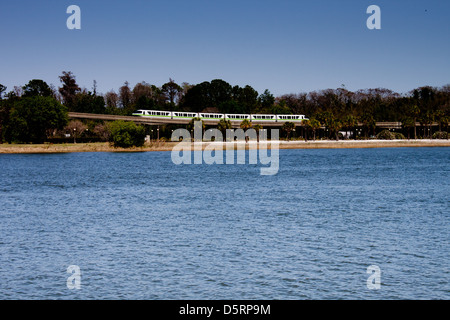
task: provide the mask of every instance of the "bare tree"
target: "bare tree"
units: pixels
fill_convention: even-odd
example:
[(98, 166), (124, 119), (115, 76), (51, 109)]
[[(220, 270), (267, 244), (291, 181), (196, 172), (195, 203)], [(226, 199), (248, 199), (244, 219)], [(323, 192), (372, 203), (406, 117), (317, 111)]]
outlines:
[(85, 124), (78, 120), (71, 120), (65, 128), (66, 132), (70, 132), (70, 133), (74, 139), (74, 143), (76, 143), (76, 139), (81, 137), (87, 130), (88, 128)]
[(13, 91), (15, 96), (20, 97), (23, 95), (23, 88), (19, 86), (14, 86), (14, 90)]
[(68, 71), (70, 72), (63, 71), (62, 73), (63, 75), (59, 77), (62, 84), (62, 87), (59, 88), (59, 92), (61, 95), (65, 105), (71, 110), (73, 106), (74, 100), (75, 97), (77, 93), (81, 92), (81, 90), (76, 81), (75, 77), (72, 72)]
[(114, 90), (111, 90), (105, 94), (105, 97), (106, 107), (111, 110), (118, 108), (119, 101), (119, 97), (117, 93), (116, 94)]
[(93, 132), (103, 141), (108, 141), (110, 136), (110, 132), (108, 126), (105, 124), (98, 124), (94, 127)]
[(132, 102), (137, 103), (139, 99), (143, 97), (147, 99), (152, 99), (153, 97), (153, 87), (149, 84), (144, 81), (136, 84), (132, 91)]
[(132, 93), (130, 89), (128, 81), (127, 80), (121, 88), (120, 86), (119, 93), (119, 100), (122, 108), (126, 109), (127, 108), (128, 108), (131, 103), (132, 99)]

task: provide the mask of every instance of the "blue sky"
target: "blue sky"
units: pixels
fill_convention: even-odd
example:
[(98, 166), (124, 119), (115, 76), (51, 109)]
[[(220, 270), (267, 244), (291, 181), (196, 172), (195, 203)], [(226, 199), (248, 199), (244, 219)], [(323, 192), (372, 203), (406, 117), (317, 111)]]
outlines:
[[(79, 85), (91, 89), (94, 78), (98, 84), (98, 91), (104, 93), (112, 89), (117, 90), (127, 80), (131, 86), (143, 81), (160, 86), (172, 78), (178, 83), (186, 82), (194, 84), (220, 78), (234, 85), (252, 85), (260, 94), (267, 88), (275, 95), (304, 92), (344, 86), (349, 90), (383, 87), (402, 93), (423, 85), (440, 86), (450, 83), (450, 1), (446, 0), (370, 0), (318, 0), (312, 1), (264, 0), (216, 1), (212, 0), (132, 1), (59, 0), (47, 1), (25, 1), (17, 0), (0, 2), (0, 28), (2, 35), (0, 50), (0, 83), (12, 90), (14, 85), (23, 85), (32, 79), (41, 79), (56, 86), (60, 85), (58, 77), (64, 71), (71, 71), (76, 75)], [(374, 4), (381, 8), (382, 30), (370, 30), (366, 28), (367, 7)], [(74, 4), (81, 8), (81, 30), (67, 30), (67, 7)]]

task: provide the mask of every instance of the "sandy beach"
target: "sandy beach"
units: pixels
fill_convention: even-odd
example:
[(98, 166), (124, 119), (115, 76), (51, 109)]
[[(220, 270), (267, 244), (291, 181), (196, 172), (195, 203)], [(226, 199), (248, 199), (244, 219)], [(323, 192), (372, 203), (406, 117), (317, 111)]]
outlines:
[[(63, 153), (86, 152), (143, 152), (166, 151), (170, 151), (179, 143), (173, 142), (148, 143), (144, 147), (126, 149), (113, 147), (108, 143), (89, 143), (67, 144), (0, 144), (0, 154), (25, 154), (48, 153)], [(350, 140), (335, 141), (324, 140), (320, 141), (278, 141), (280, 149), (331, 149), (354, 148), (387, 148), (410, 147), (450, 147), (450, 140), (356, 140), (358, 141)], [(257, 148), (258, 144), (255, 142), (244, 143), (246, 142), (236, 142), (232, 144), (236, 147), (244, 145), (248, 148)], [(218, 142), (203, 142), (202, 147), (217, 147), (222, 143)], [(266, 149), (266, 144), (259, 144)], [(270, 142), (267, 144), (270, 149)]]

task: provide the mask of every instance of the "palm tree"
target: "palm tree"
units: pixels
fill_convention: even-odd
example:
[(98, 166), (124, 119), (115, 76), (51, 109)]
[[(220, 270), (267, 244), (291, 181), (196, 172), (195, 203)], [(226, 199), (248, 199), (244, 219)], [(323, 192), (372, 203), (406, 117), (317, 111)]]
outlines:
[(408, 135), (408, 140), (410, 140), (410, 128), (415, 127), (415, 123), (414, 119), (410, 117), (405, 117), (402, 122), (402, 126), (407, 129)]
[(258, 124), (256, 125), (254, 125), (253, 128), (255, 129), (257, 136), (257, 143), (259, 143), (260, 139), (260, 132), (263, 128), (263, 126)]
[(329, 125), (330, 131), (335, 133), (336, 142), (337, 141), (339, 141), (339, 131), (342, 127), (342, 126), (341, 122), (337, 119), (333, 119), (330, 123)]
[(308, 137), (308, 131), (311, 126), (311, 124), (310, 120), (306, 119), (304, 120), (302, 120), (301, 125), (302, 123), (302, 127), (303, 125), (305, 129), (305, 140), (307, 143)]
[[(424, 134), (423, 138), (427, 137), (430, 138), (431, 138), (430, 134), (431, 124), (433, 123), (434, 119), (433, 115), (431, 112), (427, 111), (422, 114), (422, 115), (419, 119), (419, 121), (424, 128)], [(427, 134), (427, 130), (428, 128), (428, 132)]]
[(285, 122), (282, 127), (282, 130), (286, 132), (287, 136), (287, 141), (289, 141), (290, 134), (295, 128), (295, 123), (291, 122)]
[[(252, 128), (252, 124), (248, 119), (244, 119), (241, 123), (239, 127), (245, 131), (249, 129), (250, 128)], [(248, 141), (248, 137), (246, 134), (245, 138), (246, 144)]]
[(352, 115), (349, 115), (344, 119), (343, 123), (344, 127), (353, 131), (353, 134), (355, 140), (356, 138), (356, 127), (358, 124), (357, 118)]
[(327, 133), (327, 138), (331, 138), (331, 134), (333, 131), (334, 124), (336, 121), (336, 119), (333, 113), (329, 111), (326, 111), (321, 114), (324, 124), (327, 129), (327, 132), (330, 131), (330, 134)]
[[(202, 134), (202, 138), (206, 125), (205, 127), (205, 123), (201, 120), (203, 119), (197, 117), (192, 119), (187, 126), (187, 128), (191, 133), (196, 129), (195, 126), (195, 122), (201, 122)], [(193, 138), (195, 138), (194, 136)]]
[(232, 128), (232, 125), (230, 120), (221, 119), (218, 124), (217, 128), (222, 132), (224, 141), (226, 141), (226, 130)]
[(414, 139), (417, 139), (417, 129), (416, 125), (417, 121), (417, 118), (420, 114), (420, 110), (418, 106), (417, 105), (413, 105), (409, 108), (408, 113), (408, 114), (412, 119), (413, 117), (414, 125)]
[(370, 130), (374, 130), (376, 127), (376, 123), (372, 115), (373, 114), (365, 113), (361, 118), (361, 122), (362, 122), (365, 134), (365, 138), (367, 139), (368, 138), (368, 134)]
[(316, 130), (321, 128), (321, 122), (314, 118), (313, 117), (310, 121), (310, 125), (313, 131), (313, 136), (314, 142), (316, 139)]

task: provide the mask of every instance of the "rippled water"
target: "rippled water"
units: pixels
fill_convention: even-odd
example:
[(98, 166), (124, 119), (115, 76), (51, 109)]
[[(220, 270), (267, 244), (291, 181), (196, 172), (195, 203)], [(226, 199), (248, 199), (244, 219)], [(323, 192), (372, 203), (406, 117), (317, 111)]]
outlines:
[[(275, 176), (261, 176), (259, 165), (173, 165), (169, 153), (83, 153), (48, 155), (0, 155), (0, 299), (352, 299), (449, 299), (450, 148), (406, 148), (397, 149), (280, 150), (280, 172)], [(366, 268), (375, 264), (381, 268), (381, 289), (368, 290)], [(68, 265), (78, 265), (81, 270), (81, 290), (68, 290)]]

